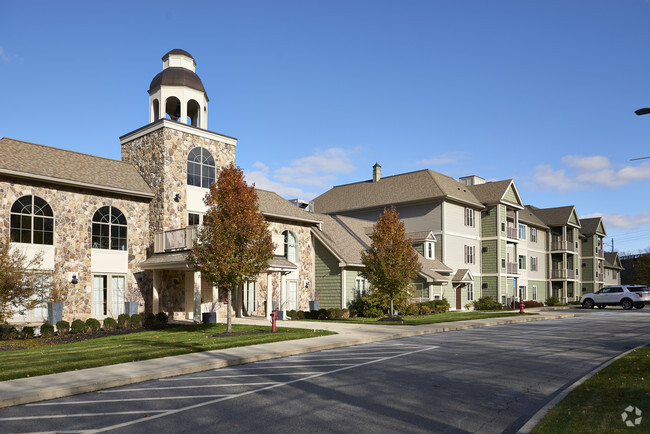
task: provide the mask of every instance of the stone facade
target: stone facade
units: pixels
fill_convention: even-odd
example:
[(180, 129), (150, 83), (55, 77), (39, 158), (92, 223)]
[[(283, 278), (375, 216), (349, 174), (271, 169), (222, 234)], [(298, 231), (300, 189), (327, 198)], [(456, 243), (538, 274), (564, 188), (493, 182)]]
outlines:
[[(93, 272), (91, 265), (93, 252), (99, 249), (91, 249), (92, 219), (94, 214), (101, 206), (112, 206), (118, 208), (126, 216), (128, 227), (127, 237), (128, 270), (115, 270), (121, 274), (126, 274), (125, 299), (135, 301), (141, 299), (136, 274), (140, 271), (136, 266), (146, 258), (149, 235), (148, 200), (103, 192), (99, 192), (71, 187), (56, 186), (52, 184), (15, 178), (1, 177), (0, 182), (0, 225), (3, 237), (9, 237), (11, 207), (16, 200), (25, 195), (34, 195), (42, 198), (51, 206), (54, 216), (54, 246), (12, 243), (16, 247), (54, 249), (54, 267), (45, 271), (53, 271), (53, 285), (68, 291), (64, 303), (64, 319), (71, 321), (78, 318), (85, 320), (91, 316), (92, 277)], [(79, 282), (75, 285), (71, 284), (68, 277), (69, 273), (78, 273)]]

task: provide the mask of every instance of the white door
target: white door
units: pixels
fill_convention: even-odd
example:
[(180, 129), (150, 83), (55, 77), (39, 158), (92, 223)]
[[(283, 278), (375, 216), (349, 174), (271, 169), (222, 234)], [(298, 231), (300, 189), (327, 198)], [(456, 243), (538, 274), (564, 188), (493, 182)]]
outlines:
[(298, 281), (287, 281), (287, 310), (297, 310), (297, 303)]

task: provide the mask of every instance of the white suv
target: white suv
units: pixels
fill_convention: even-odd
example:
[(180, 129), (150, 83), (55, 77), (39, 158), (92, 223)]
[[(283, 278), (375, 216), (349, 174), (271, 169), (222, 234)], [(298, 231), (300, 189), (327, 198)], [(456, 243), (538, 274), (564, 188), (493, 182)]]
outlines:
[(634, 307), (640, 309), (644, 307), (646, 302), (650, 303), (650, 291), (648, 287), (640, 285), (614, 285), (605, 287), (594, 293), (588, 293), (583, 296), (581, 302), (584, 309), (591, 309), (595, 306), (601, 309), (608, 305), (621, 305), (625, 310), (629, 310)]

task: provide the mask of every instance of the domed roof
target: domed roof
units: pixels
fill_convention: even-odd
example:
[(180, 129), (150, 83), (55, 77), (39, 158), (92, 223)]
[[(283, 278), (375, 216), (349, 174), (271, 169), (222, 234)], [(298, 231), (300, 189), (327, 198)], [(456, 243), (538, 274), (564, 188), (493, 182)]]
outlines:
[(163, 62), (168, 56), (173, 55), (183, 55), (190, 58), (194, 60), (194, 59), (191, 55), (191, 54), (184, 50), (180, 49), (173, 49), (164, 55), (162, 58)]
[(151, 82), (148, 92), (151, 93), (157, 89), (162, 85), (173, 86), (184, 86), (206, 93), (206, 100), (207, 98), (207, 94), (201, 81), (197, 74), (190, 70), (180, 67), (168, 67), (156, 75)]

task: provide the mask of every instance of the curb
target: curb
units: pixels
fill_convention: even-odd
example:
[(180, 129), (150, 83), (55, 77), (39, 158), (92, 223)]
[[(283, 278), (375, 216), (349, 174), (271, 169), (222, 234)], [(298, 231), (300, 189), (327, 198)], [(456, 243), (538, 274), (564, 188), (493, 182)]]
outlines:
[(296, 355), (387, 340), (423, 335), (511, 324), (573, 317), (573, 314), (557, 313), (511, 318), (500, 318), (469, 320), (435, 325), (411, 326), (383, 326), (388, 328), (372, 325), (355, 332), (363, 335), (356, 337), (340, 333), (333, 335), (303, 339), (262, 344), (152, 359), (121, 364), (0, 382), (0, 408), (14, 406), (90, 392), (147, 381), (165, 378)]

